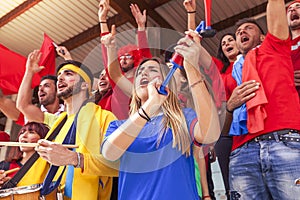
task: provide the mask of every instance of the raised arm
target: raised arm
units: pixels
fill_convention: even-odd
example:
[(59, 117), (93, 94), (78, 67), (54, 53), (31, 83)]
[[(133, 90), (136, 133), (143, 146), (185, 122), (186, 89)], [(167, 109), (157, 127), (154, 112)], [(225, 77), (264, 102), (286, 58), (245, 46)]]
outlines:
[(17, 107), (24, 115), (28, 120), (29, 121), (33, 121), (43, 123), (44, 119), (44, 117), (43, 113), (39, 108), (32, 104), (32, 91), (31, 86), (33, 77), (35, 73), (37, 73), (43, 69), (43, 68), (38, 65), (39, 59), (40, 61), (41, 54), (39, 50), (35, 50), (29, 54), (26, 64), (26, 68), (25, 73), (20, 86), (16, 103)]
[(133, 86), (131, 82), (122, 74), (120, 66), (118, 59), (116, 45), (115, 39), (116, 29), (114, 24), (112, 27), (112, 32), (102, 37), (101, 38), (101, 43), (106, 46), (107, 52), (108, 66), (107, 70), (109, 76), (113, 81), (126, 95), (130, 97), (132, 92), (132, 88)]
[(200, 38), (197, 33), (191, 31), (185, 32), (194, 39), (186, 37), (181, 39), (178, 43), (179, 45), (175, 47), (175, 51), (184, 56), (184, 67), (186, 71), (188, 80), (192, 94), (193, 99), (196, 113), (197, 113), (198, 123), (195, 125), (194, 134), (196, 140), (201, 143), (213, 143), (219, 138), (220, 132), (219, 116), (218, 115), (217, 110), (212, 97), (209, 92), (205, 83), (203, 75), (199, 72), (198, 62), (201, 51)]
[(146, 25), (146, 18), (147, 20), (146, 13), (146, 9), (145, 11), (144, 9), (142, 14), (137, 4), (131, 4), (130, 6), (131, 12), (135, 19), (138, 26), (138, 31), (145, 31)]
[(267, 6), (267, 11), (266, 9), (267, 17), (267, 22), (268, 32), (282, 40), (284, 40), (288, 38), (289, 36), (289, 32), (287, 18), (282, 16), (286, 16), (285, 3), (285, 1), (283, 0), (269, 0)]
[(131, 4), (130, 6), (131, 12), (135, 19), (138, 26), (137, 36), (138, 42), (138, 46), (142, 56), (146, 58), (151, 58), (152, 56), (151, 51), (150, 53), (149, 45), (146, 33), (146, 21), (147, 19), (146, 10), (143, 10), (143, 12), (141, 12), (137, 4)]
[(187, 13), (188, 17), (187, 26), (188, 30), (190, 29), (195, 30), (196, 28), (196, 0), (184, 0), (183, 4)]
[[(109, 0), (100, 0), (98, 14), (99, 21), (100, 25), (101, 37), (109, 33), (109, 29), (107, 23), (107, 15), (110, 9), (109, 2)], [(101, 45), (102, 51), (103, 66), (107, 66), (107, 51), (105, 46), (103, 45)]]

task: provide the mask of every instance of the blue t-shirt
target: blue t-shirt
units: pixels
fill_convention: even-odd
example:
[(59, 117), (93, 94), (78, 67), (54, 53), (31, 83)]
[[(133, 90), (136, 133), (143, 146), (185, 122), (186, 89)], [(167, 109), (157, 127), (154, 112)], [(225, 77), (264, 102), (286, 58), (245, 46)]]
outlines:
[[(119, 184), (119, 190), (118, 199), (122, 200), (143, 199), (152, 200), (178, 199), (193, 200), (199, 199), (197, 192), (193, 154), (191, 150), (191, 156), (187, 156), (177, 149), (172, 147), (173, 138), (172, 131), (169, 127), (165, 132), (162, 126), (162, 115), (153, 117), (143, 128), (137, 137), (120, 159)], [(184, 113), (186, 120), (188, 129), (193, 133), (193, 129), (197, 118), (196, 113), (191, 109), (184, 109)], [(122, 124), (125, 122), (124, 120), (122, 121), (112, 121), (106, 133), (107, 137)]]

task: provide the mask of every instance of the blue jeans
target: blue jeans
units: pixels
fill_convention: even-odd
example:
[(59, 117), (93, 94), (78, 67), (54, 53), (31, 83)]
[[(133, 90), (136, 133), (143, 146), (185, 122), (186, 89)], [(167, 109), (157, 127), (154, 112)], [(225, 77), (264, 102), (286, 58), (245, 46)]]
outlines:
[[(295, 180), (300, 178), (300, 142), (287, 142), (271, 140), (267, 141), (258, 141), (260, 142), (251, 141), (236, 149), (230, 154), (229, 174), (229, 178), (231, 194), (231, 199), (233, 200), (237, 199), (242, 200), (267, 200), (271, 199), (286, 200), (300, 200), (300, 185), (295, 185)], [(299, 134), (293, 134), (294, 138), (299, 138)]]

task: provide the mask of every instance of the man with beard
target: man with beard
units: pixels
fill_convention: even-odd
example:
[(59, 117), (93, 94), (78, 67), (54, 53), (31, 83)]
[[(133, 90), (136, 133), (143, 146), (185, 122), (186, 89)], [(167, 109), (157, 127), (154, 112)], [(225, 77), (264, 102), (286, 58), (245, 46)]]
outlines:
[(266, 8), (268, 33), (265, 37), (262, 30), (254, 20), (248, 19), (241, 20), (237, 23), (236, 36), (236, 40), (238, 48), (241, 53), (234, 65), (233, 76), (240, 85), (242, 82), (251, 81), (256, 84), (252, 91), (247, 91), (252, 98), (246, 102), (247, 106), (240, 104), (243, 99), (239, 97), (244, 94), (246, 89), (240, 89), (236, 95), (232, 95), (227, 103), (227, 109), (229, 112), (233, 111), (233, 119), (231, 127), (230, 134), (234, 135), (232, 151), (230, 156), (229, 177), (231, 196), (232, 199), (262, 200), (269, 199), (299, 199), (300, 191), (294, 181), (299, 178), (300, 170), (299, 166), (300, 148), (300, 118), (299, 114), (300, 110), (299, 99), (294, 83), (292, 62), (290, 54), (291, 42), (289, 36), (288, 24), (287, 19), (282, 17), (285, 13), (285, 9), (284, 0), (269, 0)]
[[(51, 128), (46, 138), (47, 138), (66, 117), (67, 119), (54, 141), (55, 143), (45, 140), (40, 140), (39, 145), (36, 149), (40, 156), (55, 166), (67, 166), (66, 175), (63, 175), (62, 184), (65, 184), (64, 194), (67, 199), (77, 200), (86, 199), (97, 199), (99, 195), (101, 199), (109, 199), (112, 187), (112, 176), (117, 176), (118, 171), (108, 167), (110, 163), (102, 159), (100, 152), (100, 146), (109, 123), (116, 118), (110, 111), (103, 110), (93, 102), (89, 101), (90, 96), (93, 83), (93, 76), (89, 69), (84, 65), (78, 62), (70, 60), (63, 63), (58, 67), (57, 78), (58, 76), (57, 91), (57, 96), (63, 100), (67, 110), (58, 117), (49, 113), (43, 113), (30, 103), (31, 94), (29, 94), (32, 77), (43, 68), (37, 65), (40, 58), (40, 52), (36, 50), (29, 54), (26, 66), (26, 70), (20, 88), (19, 94), (17, 100), (17, 107), (30, 121), (43, 122), (51, 126)], [(70, 150), (60, 144), (70, 139), (74, 141), (78, 148)], [(34, 109), (35, 116), (28, 116), (27, 113), (33, 112)]]
[[(146, 10), (141, 12), (137, 4), (130, 4), (130, 8), (131, 12), (135, 19), (138, 26), (137, 31), (138, 46), (131, 44), (126, 45), (121, 47), (118, 51), (118, 60), (120, 64), (121, 69), (125, 77), (132, 82), (134, 77), (135, 71), (135, 67), (137, 67), (141, 60), (145, 58), (151, 58), (152, 56), (149, 47), (148, 40), (146, 34)], [(109, 30), (106, 19), (107, 19), (110, 8), (109, 1), (107, 0), (101, 0), (99, 4), (99, 9), (98, 14), (100, 26), (101, 33), (101, 37), (109, 34)], [(106, 49), (104, 45), (102, 45), (102, 54), (104, 66), (108, 66), (107, 59), (107, 53)], [(117, 83), (112, 77), (113, 86)]]
[[(56, 87), (57, 77), (52, 75), (48, 75), (43, 77), (42, 78), (39, 85), (38, 91), (38, 95), (39, 103), (41, 106), (40, 108), (42, 112), (48, 112), (57, 115), (64, 111), (64, 105), (59, 103), (59, 99), (56, 95)], [(22, 126), (26, 120), (23, 115), (16, 107), (16, 103), (12, 100), (3, 96), (3, 95), (0, 89), (1, 94), (0, 95), (0, 110), (10, 119), (14, 120), (18, 124)], [(32, 113), (33, 116), (36, 113)]]
[(287, 18), (291, 33), (292, 40), (291, 55), (294, 68), (294, 77), (296, 88), (300, 98), (300, 58), (299, 60), (300, 52), (300, 0), (298, 0), (290, 3), (287, 7)]

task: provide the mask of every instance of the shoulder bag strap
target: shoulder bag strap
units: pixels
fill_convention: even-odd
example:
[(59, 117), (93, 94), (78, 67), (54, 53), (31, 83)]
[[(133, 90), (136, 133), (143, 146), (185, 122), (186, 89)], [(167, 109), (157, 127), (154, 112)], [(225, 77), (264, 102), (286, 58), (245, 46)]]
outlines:
[[(23, 177), (35, 162), (39, 157), (39, 155), (36, 151), (23, 166), (15, 175), (14, 177), (2, 185), (1, 189), (3, 189), (15, 187), (18, 183)], [(64, 118), (54, 131), (51, 134), (47, 139), (48, 140), (53, 140), (58, 134), (65, 123), (67, 119), (67, 116), (64, 117)]]

